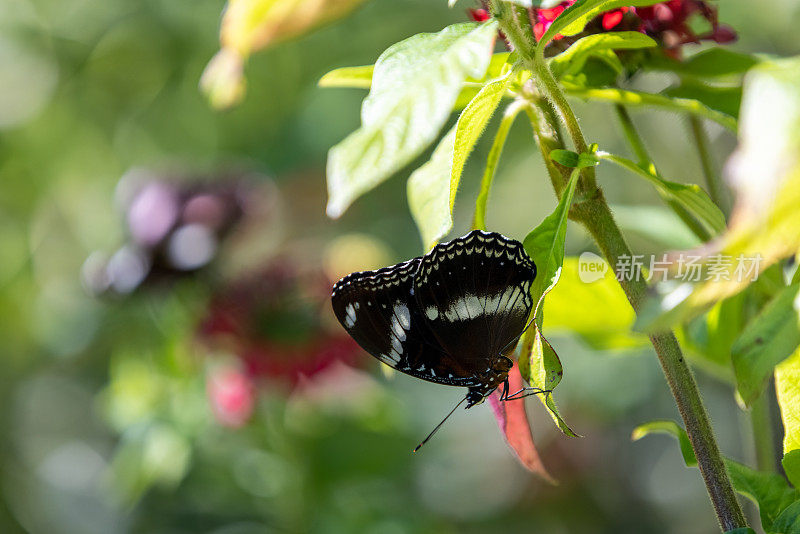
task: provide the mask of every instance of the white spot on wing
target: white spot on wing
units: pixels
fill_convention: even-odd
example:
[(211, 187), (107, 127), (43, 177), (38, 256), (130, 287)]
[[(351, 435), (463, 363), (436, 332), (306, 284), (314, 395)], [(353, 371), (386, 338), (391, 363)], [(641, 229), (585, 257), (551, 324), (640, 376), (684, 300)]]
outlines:
[(353, 303), (346, 305), (345, 312), (346, 310), (345, 324), (347, 328), (352, 328), (356, 321), (355, 309)]
[(429, 306), (431, 307), (426, 308), (425, 313), (428, 319), (430, 320), (434, 320), (438, 318), (439, 314), (437, 307), (433, 306)]

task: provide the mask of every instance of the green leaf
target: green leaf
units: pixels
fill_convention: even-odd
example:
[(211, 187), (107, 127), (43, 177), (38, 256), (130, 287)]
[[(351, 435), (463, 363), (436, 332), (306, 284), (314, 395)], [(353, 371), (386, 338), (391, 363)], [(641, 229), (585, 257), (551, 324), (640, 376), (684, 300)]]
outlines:
[[(800, 448), (800, 350), (797, 350), (791, 357), (778, 365), (775, 370), (775, 387), (784, 427), (784, 453), (789, 453)], [(797, 472), (797, 482), (800, 482), (800, 472)]]
[(557, 79), (564, 75), (574, 75), (580, 72), (589, 57), (603, 51), (619, 49), (639, 49), (657, 46), (656, 42), (651, 38), (640, 32), (628, 31), (630, 32), (612, 32), (588, 35), (576, 41), (565, 51), (555, 56), (549, 60), (551, 70)]
[(565, 331), (577, 334), (594, 349), (601, 350), (634, 348), (646, 345), (648, 341), (646, 336), (630, 331), (635, 319), (635, 314), (612, 270), (602, 258), (590, 252), (585, 252), (579, 257), (565, 257), (558, 284), (548, 294), (543, 305), (543, 315), (546, 319), (545, 329), (548, 334)]
[(579, 169), (599, 165), (599, 160), (594, 155), (585, 153), (579, 154), (572, 151), (560, 149), (556, 149), (551, 151), (549, 155), (552, 160), (566, 167)]
[(723, 534), (756, 534), (756, 533), (752, 528), (748, 527), (741, 527), (731, 530), (727, 531)]
[(479, 193), (476, 200), (476, 206), (474, 214), (473, 228), (476, 229), (486, 230), (486, 224), (485, 219), (489, 193), (505, 142), (512, 124), (522, 107), (519, 103), (515, 102), (508, 107), (505, 111), (488, 156), (486, 165), (481, 182)]
[(423, 243), (427, 250), (434, 246), (438, 240), (449, 232), (453, 225), (451, 197), (451, 183), (450, 176), (457, 128), (453, 127), (438, 144), (429, 161), (420, 167), (411, 174), (407, 183), (407, 197), (412, 216), (419, 230)]
[(769, 529), (771, 533), (782, 534), (800, 534), (800, 501), (796, 501), (787, 507), (786, 507), (774, 521)]
[[(563, 371), (560, 361), (552, 347), (542, 335), (540, 330), (541, 322), (540, 307), (545, 295), (557, 284), (563, 266), (568, 212), (571, 205), (579, 175), (579, 169), (575, 169), (572, 174), (559, 202), (554, 211), (543, 220), (541, 224), (528, 234), (523, 243), (524, 248), (537, 266), (537, 275), (531, 287), (531, 296), (536, 304), (532, 313), (537, 319), (532, 327), (533, 331), (533, 342), (527, 343), (528, 335), (524, 336), (520, 367), (523, 376), (532, 386), (551, 391), (560, 381)], [(559, 413), (551, 394), (547, 394), (541, 399), (560, 429), (565, 433), (572, 436), (576, 435), (564, 422)]]
[[(513, 61), (510, 52), (500, 52), (492, 55), (489, 65), (484, 75), (479, 79), (468, 77), (464, 83), (455, 104), (453, 109), (463, 109), (474, 97), (486, 81), (496, 78), (504, 74), (505, 70), (511, 67), (508, 63)], [(371, 64), (365, 66), (343, 67), (326, 73), (318, 82), (318, 86), (326, 88), (333, 87), (340, 87), (370, 89), (374, 68)]]
[(542, 47), (551, 41), (556, 35), (561, 34), (567, 36), (575, 35), (583, 31), (584, 27), (596, 16), (603, 12), (627, 6), (646, 6), (659, 3), (655, 0), (578, 0), (558, 16), (542, 37), (539, 42)]
[(565, 83), (564, 88), (567, 94), (578, 98), (622, 104), (629, 107), (648, 107), (659, 108), (675, 112), (692, 114), (716, 122), (727, 129), (734, 132), (738, 129), (735, 117), (718, 111), (695, 99), (672, 97), (666, 95), (640, 92), (615, 88), (586, 88), (578, 86), (572, 86)]
[(373, 64), (364, 66), (359, 66), (338, 68), (325, 74), (318, 82), (318, 86), (323, 88), (334, 87), (340, 87), (359, 88), (370, 89), (374, 68)]
[(757, 471), (737, 462), (726, 458), (725, 463), (732, 483), (736, 491), (748, 498), (758, 506), (763, 528), (770, 533), (776, 520), (785, 509), (800, 497), (800, 495), (796, 489), (790, 487), (787, 482), (781, 475)]
[(696, 218), (711, 235), (717, 235), (724, 231), (726, 224), (724, 215), (703, 189), (694, 184), (682, 184), (666, 180), (654, 172), (652, 168), (646, 169), (626, 158), (600, 151), (595, 154), (597, 158), (610, 161), (646, 179), (654, 185), (662, 198), (676, 203)]
[(796, 488), (800, 487), (800, 449), (796, 449), (786, 452), (782, 459), (782, 465), (787, 477), (793, 486)]
[(800, 284), (793, 284), (782, 291), (769, 302), (747, 325), (732, 347), (732, 361), (739, 393), (747, 406), (751, 405), (763, 391), (776, 365), (793, 354), (800, 343), (800, 326), (794, 304), (800, 290)]
[(741, 104), (742, 90), (741, 86), (714, 86), (698, 82), (690, 81), (684, 81), (680, 85), (668, 88), (662, 93), (672, 98), (698, 101), (710, 109), (714, 110), (734, 118), (738, 117)]
[[(789, 485), (783, 477), (775, 473), (768, 473), (757, 471), (725, 457), (724, 461), (734, 489), (755, 503), (759, 508), (763, 528), (768, 532), (773, 531), (772, 527), (782, 512), (800, 497), (800, 493)], [(635, 440), (652, 433), (663, 433), (668, 434), (678, 439), (686, 466), (697, 467), (697, 461), (685, 430), (673, 421), (655, 421), (638, 427), (633, 431), (633, 439)]]
[(541, 224), (531, 231), (524, 240), (523, 245), (527, 253), (533, 260), (537, 268), (537, 275), (531, 287), (531, 294), (536, 305), (535, 314), (539, 307), (541, 300), (548, 291), (553, 288), (558, 281), (564, 260), (565, 239), (568, 215), (579, 175), (579, 170), (575, 169), (572, 173), (569, 181), (555, 210), (543, 220)]
[(505, 92), (510, 76), (506, 76), (488, 83), (481, 89), (460, 115), (456, 125), (456, 134), (450, 180), (451, 184), (450, 191), (450, 208), (452, 212), (456, 191), (468, 157), (482, 134)]
[[(716, 241), (716, 246), (708, 254), (758, 259), (758, 267), (761, 272), (781, 259), (795, 254), (800, 247), (800, 162), (800, 57), (760, 63), (745, 75), (739, 145), (726, 166), (728, 182), (736, 189), (737, 199), (729, 230)], [(721, 281), (705, 281), (679, 288), (645, 304), (640, 316), (641, 326), (650, 330), (662, 330), (700, 314), (714, 303), (737, 293), (753, 281), (752, 277), (744, 276)]]
[(558, 355), (539, 329), (539, 325), (535, 323), (531, 326), (534, 330), (534, 338), (530, 353), (528, 368), (529, 377), (528, 381), (531, 386), (550, 391), (551, 393), (538, 396), (545, 406), (559, 429), (565, 434), (572, 437), (579, 437), (566, 423), (561, 416), (552, 395), (552, 390), (560, 383), (563, 375), (563, 368)]
[(479, 25), (469, 23), (453, 25), (435, 34), (419, 34), (394, 45), (384, 52), (375, 64), (370, 93), (363, 103), (361, 112), (362, 126), (329, 151), (327, 170), (329, 199), (327, 208), (328, 216), (339, 217), (355, 199), (376, 186), (416, 157), (434, 140), (450, 114), (462, 85), (467, 77), (480, 78), (489, 65), (497, 27), (495, 22)]
[(655, 58), (647, 67), (657, 70), (666, 70), (680, 74), (701, 78), (708, 78), (742, 74), (759, 63), (759, 58), (745, 53), (738, 52), (722, 47), (715, 47), (700, 52), (684, 61), (679, 61), (662, 56)]
[(650, 434), (665, 434), (673, 436), (678, 440), (682, 456), (687, 467), (697, 467), (697, 461), (687, 434), (683, 428), (673, 421), (669, 420), (656, 420), (641, 425), (635, 428), (632, 434), (632, 440), (636, 441)]

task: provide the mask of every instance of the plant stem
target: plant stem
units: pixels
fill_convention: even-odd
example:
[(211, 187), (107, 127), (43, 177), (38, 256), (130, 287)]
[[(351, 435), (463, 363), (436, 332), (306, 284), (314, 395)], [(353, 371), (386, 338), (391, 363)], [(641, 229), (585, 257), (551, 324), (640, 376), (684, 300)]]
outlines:
[[(667, 332), (650, 335), (651, 340), (683, 420), (710, 497), (723, 532), (747, 525), (744, 516), (734, 493), (694, 378), (684, 359), (674, 334)], [(564, 122), (576, 151), (580, 153), (587, 151), (586, 142), (576, 117), (544, 59), (542, 48), (545, 42), (531, 48), (530, 40), (519, 38), (521, 19), (502, 7), (506, 3), (493, 1), (493, 11), (499, 14), (501, 27), (527, 66), (533, 73), (536, 82), (542, 92), (553, 104)], [(596, 182), (593, 168), (586, 168), (582, 174), (581, 184), (585, 194), (584, 200), (574, 205), (570, 213), (573, 218), (583, 224), (594, 238), (609, 263), (616, 267), (620, 258), (632, 254)], [(621, 277), (620, 283), (634, 310), (638, 312), (646, 293), (646, 283), (638, 277)], [(533, 32), (529, 25), (522, 32)], [(562, 180), (560, 175), (551, 180)]]
[(718, 174), (714, 171), (712, 159), (708, 147), (709, 143), (707, 135), (703, 125), (701, 119), (693, 115), (689, 115), (689, 120), (695, 144), (710, 197), (722, 210), (727, 215), (728, 213), (727, 204), (724, 200), (724, 196), (723, 187)]
[(472, 227), (474, 229), (486, 230), (486, 226), (485, 217), (489, 194), (496, 171), (499, 160), (501, 156), (508, 133), (517, 115), (521, 110), (524, 105), (521, 101), (515, 101), (505, 111), (494, 140), (487, 159), (487, 164), (482, 179), (479, 194), (476, 201), (476, 205)]
[(775, 472), (777, 467), (775, 452), (775, 443), (773, 433), (773, 425), (770, 401), (770, 397), (773, 393), (773, 389), (770, 385), (762, 393), (752, 404), (750, 414), (753, 436), (757, 470)]
[(640, 135), (639, 135), (627, 110), (622, 104), (615, 104), (614, 108), (626, 138), (634, 153), (638, 160), (638, 164), (643, 167), (653, 166), (652, 170), (654, 174), (656, 173), (654, 163), (648, 152)]

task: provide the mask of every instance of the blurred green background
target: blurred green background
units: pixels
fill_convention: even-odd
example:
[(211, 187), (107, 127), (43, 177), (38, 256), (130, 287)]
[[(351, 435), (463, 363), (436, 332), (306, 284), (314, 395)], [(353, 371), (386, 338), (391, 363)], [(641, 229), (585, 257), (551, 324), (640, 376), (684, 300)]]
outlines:
[[(362, 91), (316, 88), (318, 77), (336, 67), (372, 63), (384, 48), (410, 35), (466, 20), (466, 1), (449, 10), (444, 0), (371, 0), (340, 21), (252, 56), (246, 68), (248, 90), (244, 103), (227, 112), (213, 111), (197, 87), (201, 73), (217, 49), (222, 0), (0, 0), (0, 533), (185, 533), (243, 534), (269, 532), (359, 533), (474, 532), (712, 532), (716, 524), (698, 472), (683, 468), (678, 448), (669, 440), (630, 441), (630, 432), (639, 422), (678, 416), (653, 354), (646, 348), (615, 352), (594, 350), (578, 338), (562, 334), (551, 338), (566, 368), (558, 399), (565, 417), (583, 438), (571, 439), (559, 434), (534, 400), (528, 406), (543, 461), (560, 484), (553, 487), (522, 470), (504, 443), (487, 405), (459, 414), (416, 456), (409, 452), (462, 394), (401, 375), (384, 376), (376, 362), (344, 345), (342, 358), (323, 353), (329, 339), (343, 343), (327, 312), (325, 293), (332, 280), (348, 271), (398, 261), (424, 252), (405, 201), (405, 171), (361, 199), (338, 222), (324, 218), (326, 150), (357, 126)], [(230, 226), (198, 242), (213, 245), (214, 261), (203, 269), (175, 269), (175, 240), (142, 259), (130, 285), (108, 275), (116, 251), (131, 241), (132, 201), (123, 184), (166, 183), (184, 204), (201, 192), (219, 198), (213, 183), (238, 191)], [(509, 140), (487, 213), (490, 228), (519, 239), (551, 210), (555, 200), (527, 127), (518, 120)], [(648, 185), (605, 167), (599, 177), (637, 254), (693, 245), (691, 235), (672, 219)], [(734, 49), (783, 55), (800, 54), (800, 6), (790, 0), (728, 0), (720, 5), (720, 19), (741, 32)], [(698, 183), (702, 174), (683, 119), (665, 113), (634, 114), (664, 177)], [(734, 406), (731, 387), (702, 373), (699, 378), (725, 455), (751, 460), (746, 417)], [(576, 104), (588, 137), (612, 152), (625, 152), (607, 106)], [(456, 209), (456, 236), (466, 230), (488, 144), (484, 139), (466, 172)], [(253, 273), (277, 273), (287, 288), (280, 296), (248, 286)], [(216, 313), (230, 303), (238, 317), (259, 315), (252, 328), (218, 326)], [(723, 164), (736, 139), (709, 124), (718, 167)], [(292, 344), (271, 331), (288, 317), (309, 319)], [(591, 249), (588, 238), (572, 227), (567, 246), (572, 255)], [(635, 82), (653, 90), (666, 86), (670, 79), (652, 75)], [(308, 359), (308, 367), (296, 370), (285, 358)]]

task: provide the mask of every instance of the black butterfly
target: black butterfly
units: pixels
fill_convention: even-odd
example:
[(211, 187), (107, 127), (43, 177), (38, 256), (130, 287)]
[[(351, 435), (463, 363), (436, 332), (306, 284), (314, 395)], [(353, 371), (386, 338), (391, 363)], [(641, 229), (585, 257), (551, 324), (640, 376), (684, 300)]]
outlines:
[(529, 289), (536, 275), (536, 267), (519, 242), (498, 234), (475, 230), (458, 239), (437, 245), (426, 255), (374, 271), (355, 272), (339, 280), (333, 287), (332, 304), (337, 319), (364, 350), (398, 371), (435, 383), (467, 387), (467, 408), (481, 402), (501, 384), (505, 386), (500, 400), (512, 400), (519, 392), (508, 396), (508, 374), (513, 364), (509, 356), (524, 329), (533, 304)]

